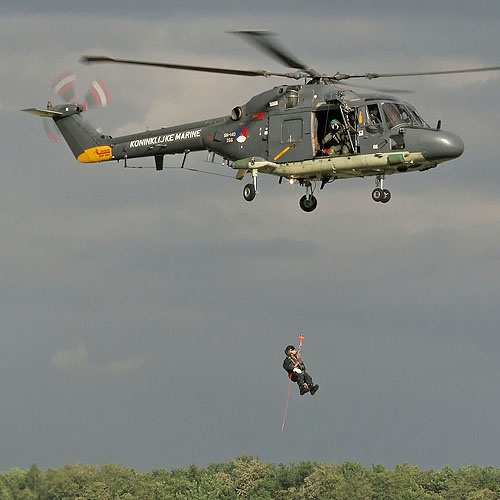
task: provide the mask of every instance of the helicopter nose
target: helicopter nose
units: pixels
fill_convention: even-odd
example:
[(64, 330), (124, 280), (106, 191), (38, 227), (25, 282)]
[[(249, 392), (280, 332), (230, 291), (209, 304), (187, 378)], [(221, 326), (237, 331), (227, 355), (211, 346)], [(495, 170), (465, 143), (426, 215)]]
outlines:
[(422, 152), (425, 159), (429, 161), (448, 160), (460, 157), (464, 150), (464, 144), (461, 138), (455, 134), (449, 132), (439, 131), (427, 131), (429, 132), (420, 138), (420, 144), (422, 148)]

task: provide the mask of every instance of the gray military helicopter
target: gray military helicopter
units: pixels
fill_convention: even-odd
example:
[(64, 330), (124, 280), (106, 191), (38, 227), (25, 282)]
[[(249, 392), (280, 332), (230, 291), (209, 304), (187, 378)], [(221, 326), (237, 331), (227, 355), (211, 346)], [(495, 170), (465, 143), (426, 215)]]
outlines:
[(244, 70), (184, 65), (96, 56), (82, 56), (83, 63), (115, 63), (255, 77), (280, 77), (305, 82), (280, 85), (253, 97), (244, 105), (234, 107), (229, 115), (216, 118), (117, 137), (100, 134), (82, 119), (81, 114), (86, 107), (76, 103), (53, 106), (49, 104), (46, 109), (32, 108), (22, 110), (41, 116), (52, 118), (78, 161), (85, 163), (123, 160), (125, 167), (130, 158), (154, 157), (156, 170), (163, 171), (164, 155), (183, 154), (182, 168), (189, 152), (206, 150), (223, 158), (229, 167), (237, 170), (236, 178), (240, 180), (250, 173), (251, 181), (243, 187), (244, 200), (251, 201), (256, 197), (258, 174), (270, 174), (306, 188), (299, 204), (303, 211), (310, 212), (317, 207), (317, 199), (314, 195), (317, 184), (323, 189), (325, 185), (338, 179), (375, 176), (372, 200), (386, 204), (392, 195), (384, 186), (385, 177), (392, 174), (428, 170), (443, 162), (459, 157), (464, 151), (463, 141), (455, 134), (441, 130), (440, 120), (435, 128), (429, 126), (411, 104), (383, 93), (360, 94), (342, 86), (349, 80), (449, 74), (500, 70), (500, 66), (470, 69), (409, 73), (322, 74), (302, 63), (278, 42), (272, 33), (260, 31), (239, 31), (234, 32), (295, 71), (283, 73), (264, 70)]

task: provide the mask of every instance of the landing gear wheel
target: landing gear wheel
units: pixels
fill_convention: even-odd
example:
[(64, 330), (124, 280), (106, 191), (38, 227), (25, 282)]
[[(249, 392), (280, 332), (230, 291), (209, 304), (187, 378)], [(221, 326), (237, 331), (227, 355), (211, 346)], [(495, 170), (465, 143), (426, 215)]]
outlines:
[(383, 199), (379, 201), (381, 201), (383, 203), (388, 203), (391, 198), (391, 194), (389, 190), (387, 189), (383, 189)]
[(379, 202), (383, 201), (385, 195), (384, 194), (384, 190), (383, 190), (380, 188), (375, 188), (372, 192), (372, 198), (375, 202)]
[(305, 195), (300, 199), (299, 204), (302, 210), (306, 212), (312, 212), (317, 206), (317, 200), (315, 196), (311, 194), (309, 198)]
[(256, 192), (255, 188), (253, 184), (246, 184), (243, 190), (243, 196), (245, 200), (249, 202), (253, 200), (255, 198)]

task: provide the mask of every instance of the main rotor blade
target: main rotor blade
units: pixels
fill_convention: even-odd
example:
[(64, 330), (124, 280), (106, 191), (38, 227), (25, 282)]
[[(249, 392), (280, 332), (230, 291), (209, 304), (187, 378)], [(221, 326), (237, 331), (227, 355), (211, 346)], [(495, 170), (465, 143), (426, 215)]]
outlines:
[(500, 66), (496, 66), (494, 67), (489, 67), (466, 69), (449, 70), (425, 72), (399, 73), (380, 73), (350, 74), (344, 74), (338, 73), (332, 77), (326, 77), (336, 80), (344, 80), (354, 78), (365, 78), (369, 79), (382, 78), (395, 77), (418, 76), (438, 75), (453, 74), (470, 73), (477, 72), (498, 71), (500, 70)]
[(348, 87), (358, 88), (360, 89), (369, 90), (373, 92), (384, 92), (394, 94), (414, 94), (416, 91), (411, 90), (395, 88), (377, 87), (348, 82), (339, 81), (335, 84), (342, 86), (344, 85)]
[(289, 67), (301, 70), (305, 72), (310, 76), (320, 76), (316, 71), (310, 68), (300, 61), (285, 48), (274, 39), (275, 34), (267, 31), (244, 30), (242, 31), (232, 31), (231, 33), (238, 35), (244, 38), (249, 42), (257, 46), (275, 59)]
[(97, 56), (89, 55), (87, 56), (82, 56), (80, 62), (87, 64), (94, 63), (118, 63), (123, 64), (147, 66), (185, 70), (213, 73), (225, 74), (243, 76), (261, 76), (265, 77), (274, 76), (297, 78), (296, 73), (280, 73), (270, 72), (266, 70), (241, 70), (229, 68), (223, 68), (187, 65), (186, 65), (150, 61), (114, 58), (105, 56)]

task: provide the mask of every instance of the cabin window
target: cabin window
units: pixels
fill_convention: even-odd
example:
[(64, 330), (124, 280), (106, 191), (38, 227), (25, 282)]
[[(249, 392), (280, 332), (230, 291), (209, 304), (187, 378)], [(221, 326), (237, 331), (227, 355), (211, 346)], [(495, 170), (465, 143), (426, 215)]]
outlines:
[(293, 143), (301, 141), (303, 136), (303, 123), (302, 119), (292, 119), (290, 120), (284, 120), (282, 124), (282, 143)]

